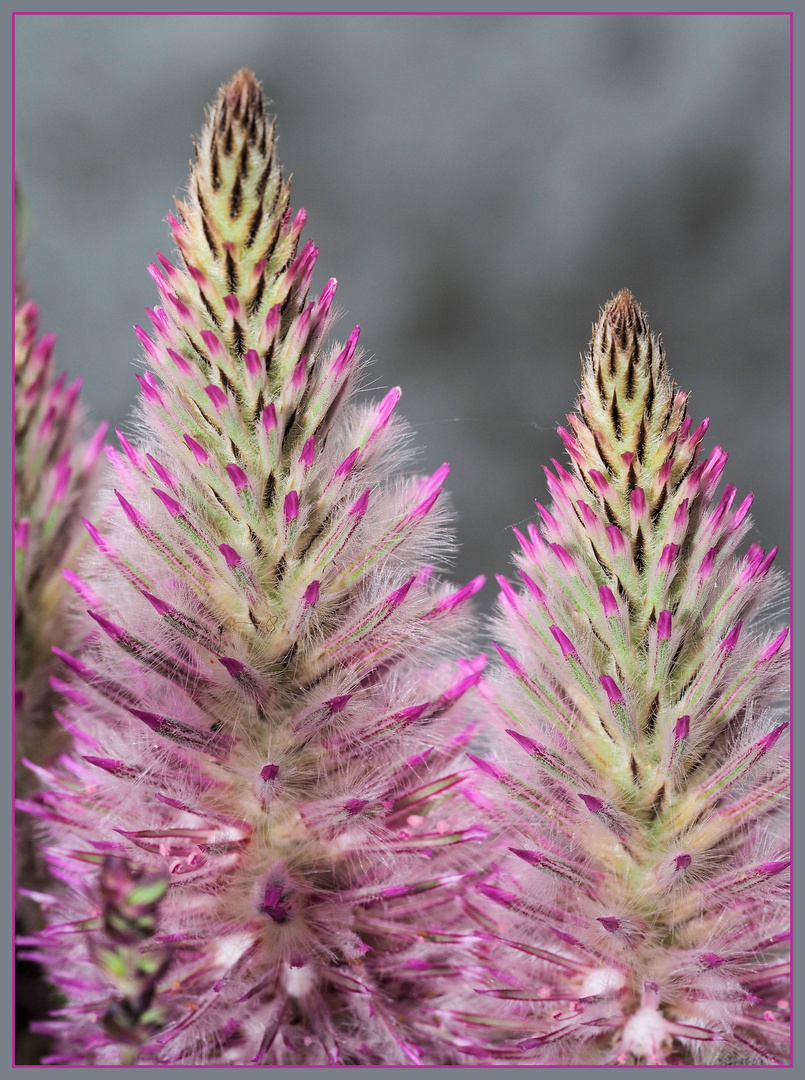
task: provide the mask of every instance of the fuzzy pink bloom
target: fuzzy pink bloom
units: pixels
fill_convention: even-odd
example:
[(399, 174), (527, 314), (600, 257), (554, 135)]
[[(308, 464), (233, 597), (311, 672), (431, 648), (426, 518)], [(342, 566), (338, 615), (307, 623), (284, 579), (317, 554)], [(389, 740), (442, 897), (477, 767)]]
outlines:
[[(497, 629), (501, 662), (486, 688), (501, 730), (484, 762), (478, 761), (480, 786), (498, 821), (505, 805), (517, 844), (478, 890), (498, 945), (485, 951), (481, 995), (489, 1004), (488, 1032), (502, 1062), (521, 1065), (780, 1065), (788, 1062), (787, 748), (780, 711), (788, 681), (787, 630), (772, 635), (750, 621), (779, 591), (759, 548), (741, 559), (738, 550), (750, 527), (746, 500), (733, 515), (734, 487), (715, 497), (726, 454), (719, 448), (697, 466), (704, 425), (690, 435), (685, 396), (669, 379), (662, 350), (629, 292), (611, 299), (598, 323), (583, 371), (581, 402), (564, 439), (572, 461), (543, 517), (542, 534), (560, 560), (545, 559), (534, 535), (516, 561), (527, 590), (501, 604)], [(463, 1014), (457, 1010), (442, 1015), (456, 1037), (466, 1029)]]
[[(96, 599), (81, 658), (66, 657), (64, 724), (75, 737), (74, 750), (40, 775), (48, 790), (25, 805), (47, 828), (46, 856), (62, 887), (47, 903), (47, 929), (29, 942), (69, 1004), (39, 1029), (56, 1037), (50, 1064), (251, 1065), (420, 1064), (458, 1061), (429, 1012), (435, 993), (428, 933), (457, 906), (451, 888), (475, 875), (467, 853), (488, 837), (475, 807), (452, 790), (469, 774), (463, 754), (475, 730), (463, 720), (463, 698), (480, 680), (484, 660), (454, 664), (459, 638), (469, 627), (465, 602), (482, 582), (455, 592), (422, 567), (446, 548), (441, 471), (429, 480), (390, 477), (404, 428), (393, 415), (400, 391), (391, 391), (378, 406), (348, 403), (358, 364), (357, 327), (344, 347), (327, 343), (335, 282), (312, 301), (307, 294), (317, 250), (310, 242), (297, 252), (305, 214), (292, 216), (260, 90), (252, 74), (241, 70), (220, 93), (200, 140), (187, 196), (171, 224), (180, 257), (151, 268), (164, 305), (152, 313), (155, 337), (145, 336), (139, 439), (116, 456), (115, 482), (126, 496), (110, 496), (82, 574)], [(131, 918), (145, 904), (148, 935), (116, 942), (123, 907)], [(142, 896), (137, 882), (151, 882), (153, 895)]]

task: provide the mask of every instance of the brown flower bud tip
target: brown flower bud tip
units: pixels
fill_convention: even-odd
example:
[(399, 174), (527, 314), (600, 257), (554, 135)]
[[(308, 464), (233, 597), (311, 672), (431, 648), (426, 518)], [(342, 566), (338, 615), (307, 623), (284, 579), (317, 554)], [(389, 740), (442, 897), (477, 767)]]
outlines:
[(607, 323), (611, 329), (616, 340), (624, 349), (630, 337), (645, 337), (648, 332), (647, 323), (640, 307), (628, 289), (622, 289), (607, 302), (601, 320)]
[(221, 94), (227, 109), (238, 119), (246, 117), (254, 110), (262, 111), (262, 88), (251, 70), (242, 67), (233, 77), (229, 83), (222, 87)]

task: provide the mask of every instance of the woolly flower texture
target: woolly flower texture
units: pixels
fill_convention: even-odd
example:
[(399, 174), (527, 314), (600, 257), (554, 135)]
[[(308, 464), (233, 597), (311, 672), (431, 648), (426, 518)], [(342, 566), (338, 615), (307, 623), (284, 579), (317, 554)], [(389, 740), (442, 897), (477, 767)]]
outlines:
[[(684, 393), (668, 377), (663, 350), (630, 293), (621, 292), (608, 303), (594, 331), (577, 410), (559, 432), (571, 461), (545, 469), (553, 505), (539, 508), (541, 523), (517, 533), (519, 588), (501, 577), (496, 671), (483, 687), (497, 731), (492, 757), (474, 759), (494, 819), (512, 830), (497, 873), (478, 883), (500, 948), (480, 994), (499, 1011), (486, 1021), (500, 1057), (519, 1064), (655, 1065), (692, 1064), (784, 1064), (788, 1061), (788, 738), (781, 708), (789, 680), (788, 629), (764, 631), (780, 582), (770, 568), (775, 552), (738, 548), (750, 529), (751, 494), (736, 506), (735, 486), (716, 491), (728, 456), (718, 445), (700, 462), (699, 451), (708, 421), (691, 430)], [(458, 1032), (467, 1016), (453, 1010), (444, 1021)]]
[(49, 1064), (404, 1064), (453, 1060), (449, 1048), (431, 1052), (423, 1002), (430, 996), (429, 926), (455, 903), (449, 885), (475, 876), (468, 854), (488, 835), (476, 808), (452, 792), (468, 772), (465, 751), (474, 732), (461, 699), (480, 679), (486, 658), (452, 661), (466, 628), (465, 604), (484, 582), (480, 577), (457, 591), (440, 584), (424, 560), (449, 551), (441, 495), (447, 466), (424, 478), (394, 477), (406, 431), (393, 415), (400, 391), (393, 388), (378, 404), (349, 404), (359, 360), (357, 326), (342, 345), (327, 344), (336, 281), (307, 300), (317, 250), (310, 240), (298, 251), (305, 212), (292, 216), (261, 94), (252, 74), (242, 70), (221, 90), (200, 139), (186, 200), (168, 220), (181, 258), (149, 267), (163, 305), (149, 312), (154, 332), (136, 331), (145, 353), (138, 435), (109, 450), (111, 487), (89, 532), (95, 548), (73, 583), (88, 613), (86, 646), (77, 657), (56, 648), (65, 668), (54, 684), (66, 701), (59, 715), (75, 744), (53, 767), (36, 769), (45, 790), (23, 804), (43, 821), (45, 855), (61, 889), (41, 898), (49, 926), (26, 941), (68, 1003), (40, 1028), (57, 1040)]

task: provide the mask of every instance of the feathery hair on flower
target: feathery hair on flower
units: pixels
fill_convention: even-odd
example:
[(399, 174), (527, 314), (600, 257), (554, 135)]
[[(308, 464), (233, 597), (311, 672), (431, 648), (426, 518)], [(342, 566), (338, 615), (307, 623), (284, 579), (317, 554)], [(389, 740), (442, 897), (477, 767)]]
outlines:
[[(57, 642), (69, 648), (76, 644), (68, 612), (71, 591), (66, 582), (76, 580), (73, 569), (86, 538), (79, 517), (87, 511), (97, 486), (99, 458), (107, 425), (102, 422), (88, 441), (84, 437), (79, 396), (81, 380), (68, 384), (66, 374), (56, 377), (53, 368), (54, 334), (38, 337), (37, 306), (26, 298), (20, 270), (22, 198), (15, 186), (16, 221), (15, 252), (14, 453), (15, 735), (15, 788), (23, 796), (35, 785), (35, 775), (21, 764), (24, 759), (44, 764), (67, 744), (64, 729), (53, 719), (54, 694), (48, 682), (56, 667), (51, 649)], [(29, 819), (18, 820), (16, 882), (25, 888), (41, 887), (44, 879), (29, 832)], [(26, 924), (38, 918), (37, 911), (22, 898), (16, 913)]]
[[(328, 344), (335, 279), (314, 299), (307, 297), (318, 251), (310, 240), (298, 251), (305, 213), (292, 214), (259, 84), (242, 70), (220, 92), (201, 135), (185, 201), (169, 221), (180, 257), (150, 266), (163, 305), (150, 312), (153, 335), (136, 328), (145, 355), (138, 435), (109, 450), (111, 485), (99, 529), (87, 523), (94, 550), (81, 569), (91, 634), (80, 656), (57, 650), (64, 663), (64, 723), (74, 736), (74, 751), (42, 774), (48, 790), (25, 805), (45, 822), (47, 859), (64, 888), (47, 902), (48, 929), (30, 940), (69, 1006), (41, 1028), (57, 1038), (52, 1064), (120, 1064), (122, 1044), (137, 1047), (137, 1064), (304, 1065), (421, 1062), (429, 1036), (418, 1021), (433, 982), (421, 952), (421, 919), (452, 901), (448, 886), (473, 873), (463, 852), (487, 836), (452, 792), (468, 772), (463, 754), (472, 735), (460, 699), (480, 680), (485, 658), (453, 663), (480, 578), (457, 591), (439, 583), (425, 562), (449, 552), (442, 493), (447, 466), (422, 479), (395, 476), (406, 429), (392, 416), (400, 391), (391, 389), (379, 403), (349, 404), (359, 360), (357, 326), (343, 345)], [(103, 945), (101, 855), (135, 875), (168, 875), (155, 935), (138, 948), (170, 951), (170, 965), (149, 984), (149, 1009), (134, 1013), (98, 958)], [(107, 1022), (110, 995), (127, 1017), (126, 1032)]]
[(631, 295), (625, 290), (610, 300), (596, 326), (583, 370), (579, 405), (561, 435), (571, 462), (546, 471), (553, 505), (539, 508), (541, 523), (520, 534), (519, 589), (501, 578), (499, 663), (488, 694), (497, 726), (495, 761), (475, 760), (479, 769), (507, 799), (515, 839), (497, 874), (477, 886), (498, 913), (505, 969), (517, 983), (487, 978), (482, 994), (500, 1003), (501, 1046), (521, 1064), (653, 1065), (786, 1063), (788, 1054), (787, 724), (781, 714), (789, 668), (787, 630), (769, 632), (750, 617), (768, 610), (780, 588), (770, 568), (774, 556), (753, 545), (739, 553), (750, 526), (751, 495), (737, 505), (734, 485), (716, 492), (728, 455), (718, 446), (698, 460), (707, 420), (692, 431), (684, 394), (668, 376), (663, 350)]

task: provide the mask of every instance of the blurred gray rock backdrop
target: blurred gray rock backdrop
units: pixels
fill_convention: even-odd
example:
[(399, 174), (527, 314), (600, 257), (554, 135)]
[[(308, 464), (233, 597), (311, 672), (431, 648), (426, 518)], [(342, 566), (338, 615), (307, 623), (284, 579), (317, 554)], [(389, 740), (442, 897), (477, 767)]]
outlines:
[(535, 518), (534, 497), (547, 497), (542, 466), (563, 449), (554, 429), (574, 404), (580, 360), (600, 305), (623, 285), (633, 290), (664, 339), (672, 372), (691, 397), (693, 420), (712, 416), (706, 447), (720, 443), (731, 453), (726, 478), (755, 495), (756, 540), (766, 548), (779, 543), (783, 568), (789, 558), (789, 21), (787, 15), (566, 15), (522, 14), (302, 15), (23, 14), (16, 17), (16, 164), (35, 227), (24, 266), (46, 330), (58, 332), (58, 365), (85, 376), (85, 397), (94, 416), (124, 427), (135, 391), (137, 344), (131, 329), (157, 297), (145, 267), (158, 250), (171, 253), (165, 216), (185, 180), (191, 142), (218, 87), (242, 65), (255, 70), (277, 114), (281, 161), (293, 180), (293, 206), (308, 209), (307, 234), (321, 247), (314, 288), (337, 276), (341, 338), (359, 321), (376, 392), (398, 383), (404, 390), (400, 409), (414, 426), (423, 472), (450, 459), (459, 544), (455, 578), (487, 573), (486, 608), (495, 598), (494, 572), (510, 573), (511, 525)]

